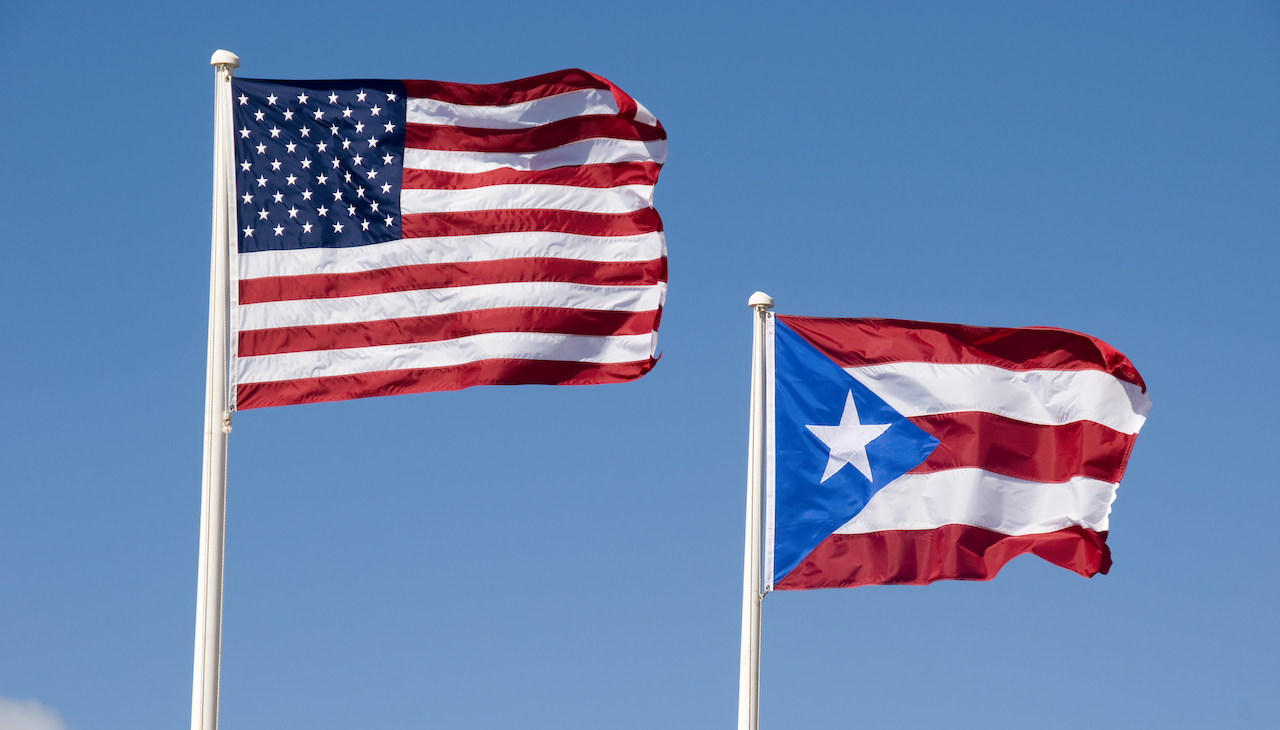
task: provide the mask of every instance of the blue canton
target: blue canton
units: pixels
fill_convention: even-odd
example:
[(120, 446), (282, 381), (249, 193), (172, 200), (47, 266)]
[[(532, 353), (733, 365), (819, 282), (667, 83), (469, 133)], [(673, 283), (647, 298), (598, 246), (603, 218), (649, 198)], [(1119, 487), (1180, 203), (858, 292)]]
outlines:
[[(784, 324), (774, 320), (774, 439), (775, 443), (774, 580), (780, 580), (793, 570), (816, 546), (859, 513), (875, 493), (924, 461), (939, 443)], [(808, 427), (839, 425), (849, 397), (855, 404), (862, 423), (889, 426), (865, 447), (873, 479), (869, 479), (850, 463), (824, 478), (832, 450)]]
[(239, 252), (327, 247), (351, 247), (393, 240), (401, 237), (400, 196), (404, 150), (406, 107), (403, 84), (396, 81), (357, 80), (345, 81), (270, 81), (234, 79), (232, 100), (235, 122)]

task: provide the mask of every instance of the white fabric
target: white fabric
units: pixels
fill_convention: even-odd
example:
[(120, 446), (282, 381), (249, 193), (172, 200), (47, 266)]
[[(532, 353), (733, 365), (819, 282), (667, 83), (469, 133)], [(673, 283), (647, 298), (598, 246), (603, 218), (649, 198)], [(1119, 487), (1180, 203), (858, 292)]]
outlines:
[(520, 184), (508, 184), (456, 190), (434, 189), (402, 189), (401, 194), (401, 214), (498, 210), (545, 209), (614, 214), (628, 213), (652, 207), (653, 185), (626, 185), (608, 188), (595, 188), (560, 185)]
[(1059, 484), (1048, 484), (1017, 479), (974, 468), (904, 475), (878, 491), (859, 514), (835, 532), (839, 534), (862, 534), (885, 530), (928, 530), (951, 524), (958, 524), (984, 528), (1009, 535), (1023, 535), (1051, 532), (1077, 524), (1100, 532), (1108, 529), (1108, 517), (1118, 484), (1081, 477)]
[(523, 153), (448, 151), (405, 148), (404, 168), (435, 170), (464, 173), (476, 173), (502, 168), (521, 170), (545, 170), (566, 166), (650, 161), (663, 164), (666, 154), (666, 141), (640, 141), (609, 138), (592, 138), (572, 142), (552, 149)]
[(606, 363), (643, 361), (651, 357), (657, 333), (605, 337), (539, 333), (497, 332), (431, 342), (241, 357), (238, 362), (238, 383), (268, 382), (395, 370), (451, 366), (498, 358)]
[(496, 129), (519, 129), (537, 126), (577, 116), (594, 115), (616, 115), (619, 111), (612, 93), (608, 90), (584, 89), (510, 105), (476, 106), (457, 104), (426, 98), (408, 98), (407, 103), (407, 119), (409, 123)]
[(1014, 371), (987, 365), (900, 362), (844, 369), (906, 417), (965, 411), (983, 411), (1034, 424), (1059, 425), (1082, 420), (1091, 420), (1127, 434), (1136, 434), (1144, 423), (1151, 404), (1139, 387), (1097, 370), (1048, 370)]

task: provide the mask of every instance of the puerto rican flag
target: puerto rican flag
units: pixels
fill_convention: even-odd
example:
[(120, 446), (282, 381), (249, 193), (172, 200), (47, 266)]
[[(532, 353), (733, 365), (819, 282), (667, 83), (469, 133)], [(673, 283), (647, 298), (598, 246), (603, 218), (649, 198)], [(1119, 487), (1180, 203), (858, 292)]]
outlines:
[(1112, 561), (1106, 544), (1111, 508), (1137, 434), (1150, 410), (1145, 384), (1128, 358), (1097, 338), (1053, 328), (993, 328), (879, 319), (836, 319), (770, 315), (767, 324), (767, 495), (765, 529), (765, 574), (768, 591), (883, 584), (924, 584), (943, 579), (988, 580), (1015, 556), (1028, 552), (1087, 577), (1108, 571)]

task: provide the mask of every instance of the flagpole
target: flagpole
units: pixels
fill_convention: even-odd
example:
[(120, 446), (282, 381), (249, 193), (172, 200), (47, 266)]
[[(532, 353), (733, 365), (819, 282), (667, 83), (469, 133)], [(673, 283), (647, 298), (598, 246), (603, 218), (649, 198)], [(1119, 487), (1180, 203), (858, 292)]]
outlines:
[(750, 297), (748, 304), (754, 309), (751, 379), (747, 504), (746, 515), (738, 724), (738, 730), (759, 730), (759, 676), (762, 596), (761, 587), (761, 543), (763, 527), (763, 497), (766, 463), (765, 442), (766, 402), (765, 341), (767, 311), (773, 307), (773, 299), (763, 292), (757, 292)]
[(191, 725), (192, 730), (217, 730), (226, 485), (226, 456), (231, 417), (228, 396), (228, 336), (229, 256), (235, 220), (233, 182), (233, 137), (231, 83), (233, 70), (239, 66), (239, 58), (229, 51), (219, 50), (212, 55), (211, 64), (215, 69), (215, 139), (209, 320), (200, 541)]

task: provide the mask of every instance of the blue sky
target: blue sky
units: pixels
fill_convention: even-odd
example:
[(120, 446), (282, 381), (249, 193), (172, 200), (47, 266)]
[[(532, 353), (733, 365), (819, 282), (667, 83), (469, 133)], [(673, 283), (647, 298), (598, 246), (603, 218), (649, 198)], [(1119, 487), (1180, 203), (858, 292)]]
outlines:
[(242, 56), (242, 75), (272, 78), (420, 78), (486, 83), (578, 66), (609, 77), (655, 112), (671, 136), (656, 198), (666, 226), (672, 272), (657, 369), (632, 385), (494, 388), (244, 412), (230, 441), (222, 715), (225, 728), (711, 728), (735, 723), (750, 324), (747, 296), (762, 288), (784, 313), (1067, 327), (1103, 338), (1131, 357), (1149, 385), (1154, 409), (1137, 445), (1111, 519), (1115, 568), (1091, 581), (1025, 556), (991, 582), (771, 594), (764, 606), (762, 727), (1274, 727), (1280, 723), (1280, 630), (1276, 625), (1279, 493), (1267, 460), (1275, 441), (1280, 195), (1280, 8), (1271, 3), (512, 3), (72, 3), (0, 6), (3, 249), (0, 480), (0, 729), (184, 727), (189, 712), (198, 528), (212, 141), (212, 50), (226, 47)]

